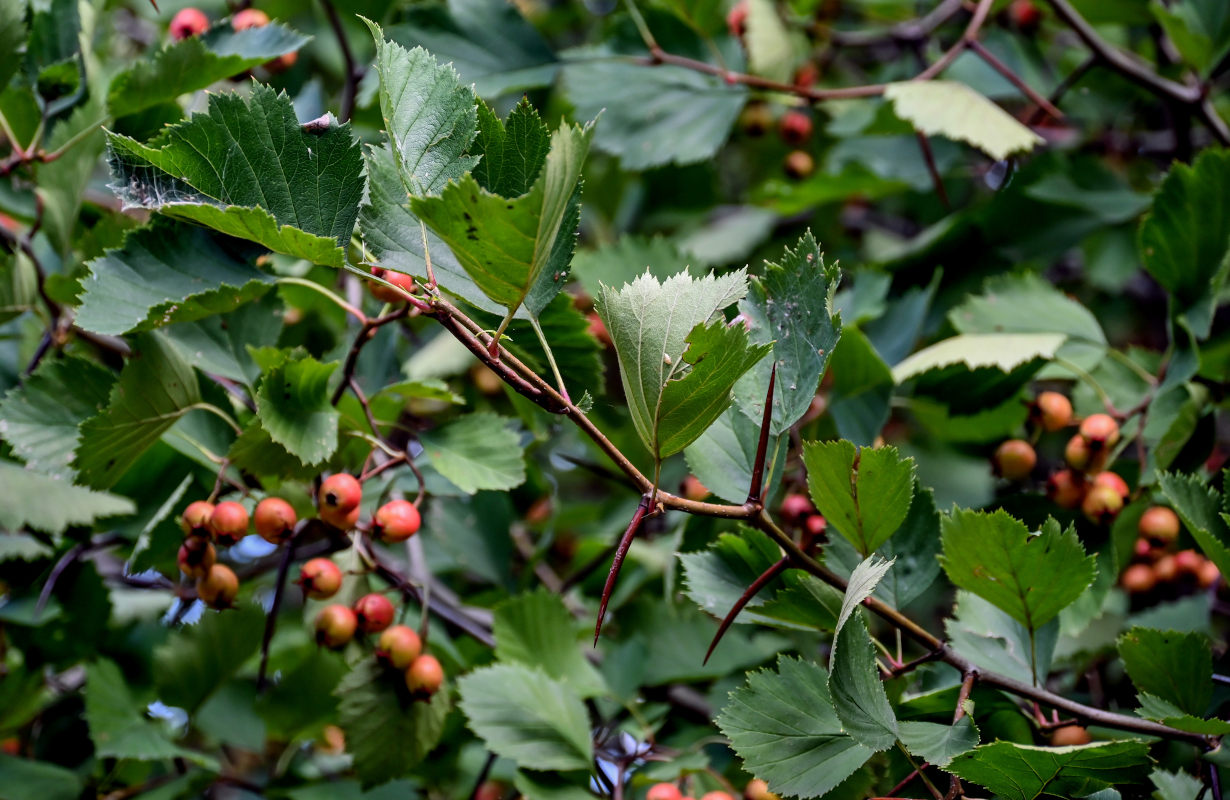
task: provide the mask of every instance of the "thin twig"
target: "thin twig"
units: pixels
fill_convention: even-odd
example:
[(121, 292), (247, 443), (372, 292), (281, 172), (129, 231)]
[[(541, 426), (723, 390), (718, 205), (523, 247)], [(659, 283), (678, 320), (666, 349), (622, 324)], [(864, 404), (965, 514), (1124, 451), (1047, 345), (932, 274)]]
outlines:
[(331, 0), (320, 0), (324, 9), (330, 25), (338, 41), (341, 51), (346, 72), (341, 101), (339, 120), (345, 122), (351, 119), (355, 106), (358, 85), (363, 77), (365, 71), (364, 67), (356, 62), (348, 41), (339, 15)]
[(265, 691), (267, 680), (267, 672), (271, 642), (276, 629), (277, 620), (285, 590), (286, 581), (291, 563), (294, 562), (296, 538), (299, 531), (306, 526), (300, 522), (297, 529), (285, 543), (285, 547), (275, 580), (274, 593), (267, 617), (261, 645), (261, 655), (257, 679), (257, 692)]
[(931, 178), (938, 197), (946, 210), (951, 212), (952, 208), (941, 174), (938, 169), (931, 146), (926, 135), (920, 131), (915, 133), (928, 172)]

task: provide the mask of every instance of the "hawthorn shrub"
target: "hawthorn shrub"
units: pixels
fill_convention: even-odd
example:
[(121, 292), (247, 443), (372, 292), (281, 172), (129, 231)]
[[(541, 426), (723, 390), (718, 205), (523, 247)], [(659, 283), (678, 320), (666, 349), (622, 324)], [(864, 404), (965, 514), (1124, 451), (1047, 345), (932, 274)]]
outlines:
[(1230, 22), (1222, 0), (941, 0), (544, 3), (489, 0), (155, 4), (131, 0), (6, 0), (0, 21), (0, 800), (94, 797), (463, 798), (1004, 797), (1219, 799), (1230, 715), (1225, 643), (1230, 542), (1227, 393), (1230, 370), (1230, 134), (1226, 68)]

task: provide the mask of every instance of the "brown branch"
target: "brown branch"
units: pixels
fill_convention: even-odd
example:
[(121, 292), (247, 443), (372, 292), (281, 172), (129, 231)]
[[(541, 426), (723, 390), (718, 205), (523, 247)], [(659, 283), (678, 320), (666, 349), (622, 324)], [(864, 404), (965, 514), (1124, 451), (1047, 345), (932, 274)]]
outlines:
[(1010, 82), (1041, 110), (1056, 120), (1065, 118), (1063, 113), (1046, 98), (1035, 90), (979, 41), (975, 39), (969, 42), (969, 47), (989, 65)]
[(937, 195), (946, 210), (951, 211), (952, 207), (941, 175), (938, 169), (933, 152), (926, 134), (916, 131), (916, 137), (919, 144), (923, 159), (934, 186)]
[(266, 687), (267, 672), (271, 642), (276, 629), (277, 619), (285, 592), (286, 582), (290, 566), (294, 559), (297, 534), (307, 526), (302, 520), (285, 544), (278, 570), (270, 609), (268, 613), (262, 640), (257, 680), (257, 692), (263, 692)]
[(841, 47), (866, 47), (889, 43), (895, 41), (909, 43), (921, 41), (957, 14), (963, 8), (964, 0), (944, 0), (932, 11), (920, 18), (899, 23), (883, 31), (832, 31), (832, 43)]
[(364, 67), (357, 62), (350, 47), (340, 18), (332, 0), (320, 0), (324, 9), (330, 25), (339, 43), (346, 72), (340, 109), (339, 120), (346, 123), (352, 117), (357, 96), (357, 87), (364, 75), (365, 71)]

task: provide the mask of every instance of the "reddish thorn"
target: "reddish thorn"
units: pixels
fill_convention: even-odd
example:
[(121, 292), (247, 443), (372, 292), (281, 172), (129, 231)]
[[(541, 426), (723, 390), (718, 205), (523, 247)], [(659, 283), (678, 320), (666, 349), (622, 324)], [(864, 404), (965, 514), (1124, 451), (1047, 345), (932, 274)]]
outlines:
[(648, 509), (647, 499), (643, 497), (633, 517), (619, 542), (603, 591), (595, 627), (594, 646), (596, 647), (609, 600), (624, 559)]
[(706, 664), (718, 644), (736, 617), (747, 604), (753, 598), (770, 582), (785, 569), (788, 563), (788, 557), (783, 557), (771, 566), (754, 581), (744, 592), (732, 607), (723, 620), (709, 647), (702, 664)]
[(772, 416), (772, 403), (775, 387), (776, 363), (774, 363), (771, 372), (757, 448), (748, 494), (747, 502), (761, 501), (763, 479), (766, 463), (769, 432)]

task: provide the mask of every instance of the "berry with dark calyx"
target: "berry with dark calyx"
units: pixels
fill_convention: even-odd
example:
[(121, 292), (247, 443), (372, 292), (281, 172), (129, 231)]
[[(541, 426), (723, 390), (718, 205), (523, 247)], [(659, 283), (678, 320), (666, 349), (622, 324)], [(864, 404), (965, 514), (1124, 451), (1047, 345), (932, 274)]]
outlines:
[(783, 168), (788, 177), (795, 179), (800, 179), (808, 177), (814, 172), (815, 164), (813, 157), (805, 151), (799, 150), (794, 150), (787, 155), (783, 163)]
[(186, 7), (177, 12), (170, 22), (169, 32), (173, 39), (181, 40), (204, 33), (210, 26), (209, 20), (205, 14), (195, 7)]
[(273, 544), (280, 544), (286, 541), (292, 533), (297, 522), (297, 516), (292, 506), (283, 499), (275, 497), (267, 497), (259, 502), (254, 510), (253, 519), (255, 530), (260, 537)]
[(795, 87), (804, 90), (809, 89), (816, 85), (820, 79), (820, 71), (818, 66), (814, 62), (808, 61), (799, 67), (795, 72), (792, 81)]
[(770, 791), (766, 782), (759, 779), (754, 779), (749, 781), (744, 790), (744, 796), (745, 800), (781, 800), (778, 796)]
[(1141, 594), (1148, 593), (1156, 586), (1157, 580), (1153, 568), (1144, 564), (1136, 564), (1128, 567), (1124, 570), (1120, 578), (1121, 584), (1126, 591), (1133, 594)]
[(190, 534), (196, 531), (203, 531), (208, 532), (209, 521), (215, 507), (212, 503), (205, 501), (195, 501), (187, 506), (181, 516), (181, 526), (186, 534)]
[(1134, 556), (1140, 559), (1149, 559), (1154, 560), (1158, 558), (1159, 553), (1155, 548), (1150, 540), (1146, 538), (1138, 538), (1135, 543), (1134, 548)]
[(473, 800), (500, 800), (504, 797), (506, 790), (505, 785), (497, 781), (488, 780), (479, 785), (475, 790), (473, 794)]
[(819, 537), (825, 535), (827, 528), (827, 521), (821, 514), (812, 514), (805, 519), (804, 524), (805, 531), (812, 537)]
[(1161, 583), (1169, 583), (1175, 581), (1179, 576), (1178, 566), (1173, 555), (1165, 555), (1158, 559), (1153, 566), (1154, 575), (1157, 581)]
[(340, 649), (352, 640), (356, 631), (358, 622), (355, 613), (349, 607), (338, 604), (331, 604), (321, 610), (315, 620), (315, 639), (318, 645), (324, 646), (332, 649)]
[(1042, 16), (1041, 12), (1033, 0), (1014, 0), (1009, 9), (1009, 16), (1014, 26), (1025, 32), (1035, 32), (1040, 25)]
[(1107, 471), (1098, 474), (1093, 480), (1093, 486), (1107, 486), (1115, 490), (1122, 498), (1126, 499), (1130, 491), (1129, 487), (1125, 480), (1116, 473)]
[(215, 609), (223, 609), (230, 608), (238, 594), (239, 588), (238, 578), (230, 568), (222, 564), (215, 563), (209, 569), (206, 575), (197, 581), (197, 595), (208, 606)]
[(227, 546), (235, 544), (247, 535), (249, 522), (249, 515), (247, 509), (237, 502), (231, 501), (225, 501), (216, 506), (210, 518), (209, 527), (215, 541), (222, 545)]
[(299, 582), (304, 592), (305, 597), (316, 599), (327, 599), (337, 593), (343, 583), (343, 574), (340, 568), (333, 562), (326, 558), (315, 558), (306, 562), (301, 568)]
[(1194, 577), (1198, 575), (1202, 567), (1205, 562), (1203, 557), (1194, 550), (1189, 549), (1178, 552), (1174, 556), (1176, 568), (1179, 575), (1189, 575)]
[(780, 514), (786, 523), (800, 523), (806, 516), (817, 512), (811, 501), (806, 495), (798, 493), (791, 493), (784, 497), (780, 506)]
[(1082, 421), (1079, 429), (1080, 433), (1089, 443), (1092, 449), (1115, 447), (1120, 438), (1120, 431), (1118, 423), (1107, 414), (1100, 413), (1091, 415)]
[(1065, 469), (1053, 473), (1047, 481), (1047, 495), (1056, 505), (1066, 509), (1073, 509), (1079, 506), (1085, 495), (1087, 485), (1082, 475), (1072, 470)]
[(318, 495), (319, 515), (324, 521), (342, 530), (349, 530), (357, 522), (360, 504), (362, 499), (362, 486), (355, 477), (347, 473), (335, 473), (322, 482)]
[(1031, 417), (1037, 425), (1047, 432), (1058, 431), (1072, 423), (1073, 413), (1071, 402), (1065, 395), (1052, 391), (1046, 391), (1039, 394), (1031, 410)]
[(376, 649), (377, 657), (396, 669), (404, 670), (421, 654), (422, 648), (421, 639), (413, 629), (404, 625), (394, 625), (383, 631), (379, 638)]
[(1090, 465), (1092, 454), (1088, 441), (1080, 433), (1071, 437), (1065, 447), (1064, 454), (1065, 463), (1074, 470), (1084, 473)]
[(1056, 729), (1051, 733), (1050, 740), (1051, 746), (1058, 747), (1076, 746), (1089, 744), (1092, 739), (1086, 728), (1078, 725), (1068, 725)]
[(269, 61), (263, 65), (264, 69), (273, 74), (279, 74), (288, 70), (297, 62), (298, 56), (298, 51), (291, 51)]
[(391, 601), (382, 594), (372, 593), (363, 596), (355, 603), (354, 612), (360, 629), (365, 633), (375, 633), (383, 631), (390, 626), (395, 615), (395, 609)]
[[(370, 274), (412, 294), (417, 292), (417, 287), (413, 276), (399, 271), (373, 266)], [(369, 289), (373, 297), (386, 303), (401, 303), (408, 302), (403, 294), (377, 282), (370, 282)]]
[(207, 538), (199, 536), (190, 536), (185, 539), (178, 552), (177, 561), (180, 571), (187, 576), (194, 579), (204, 578), (216, 561), (216, 551), (213, 545)]
[(1201, 588), (1211, 588), (1220, 581), (1221, 575), (1219, 568), (1210, 560), (1206, 559), (1196, 577), (1198, 584)]
[(1022, 480), (1028, 477), (1033, 470), (1037, 462), (1037, 456), (1033, 447), (1029, 442), (1019, 439), (1011, 439), (1000, 444), (993, 457), (993, 464), (997, 474), (1009, 480)]
[(253, 28), (263, 27), (269, 24), (270, 19), (266, 13), (257, 9), (249, 8), (238, 11), (231, 19), (232, 28), (236, 31), (240, 31)]
[(373, 525), (373, 534), (386, 542), (401, 542), (407, 540), (420, 529), (421, 521), (420, 513), (413, 503), (397, 498), (381, 506), (375, 514)]
[(646, 796), (646, 800), (682, 800), (683, 796), (681, 791), (675, 784), (671, 783), (662, 782), (654, 785), (650, 788)]
[(728, 13), (726, 19), (728, 29), (731, 35), (737, 37), (742, 37), (746, 29), (746, 23), (749, 12), (749, 6), (747, 0), (739, 0), (731, 9)]
[(739, 122), (741, 130), (747, 135), (753, 137), (761, 137), (772, 128), (774, 123), (773, 112), (765, 102), (754, 101), (748, 103), (740, 115)]
[(412, 695), (417, 699), (425, 699), (435, 694), (443, 684), (444, 674), (442, 667), (437, 659), (433, 656), (426, 654), (417, 657), (405, 671), (405, 682)]
[(714, 791), (712, 792), (708, 792), (702, 796), (701, 800), (735, 800), (729, 793), (722, 791)]
[(811, 118), (806, 112), (792, 110), (785, 113), (780, 120), (778, 128), (780, 137), (786, 144), (797, 147), (807, 141), (813, 131), (813, 123)]
[(1123, 507), (1124, 499), (1115, 488), (1102, 484), (1090, 487), (1081, 505), (1082, 511), (1089, 520), (1100, 525), (1113, 519)]
[(686, 499), (696, 501), (702, 501), (709, 497), (711, 493), (697, 477), (693, 475), (688, 475), (684, 480), (682, 486), (682, 494)]
[(1177, 539), (1180, 529), (1180, 520), (1173, 510), (1164, 506), (1152, 506), (1142, 514), (1138, 524), (1138, 531), (1141, 536), (1164, 545), (1173, 543)]

